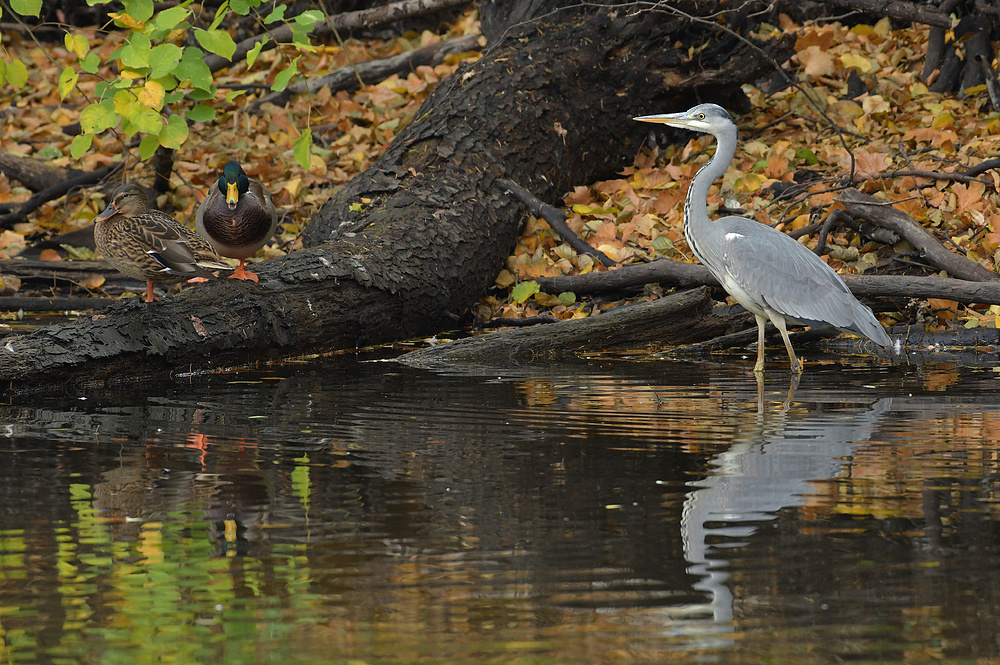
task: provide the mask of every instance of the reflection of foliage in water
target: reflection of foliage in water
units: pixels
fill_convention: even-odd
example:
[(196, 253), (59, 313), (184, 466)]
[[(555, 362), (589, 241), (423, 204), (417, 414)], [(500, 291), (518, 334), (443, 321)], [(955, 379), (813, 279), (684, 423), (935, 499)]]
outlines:
[[(136, 539), (126, 542), (111, 539), (110, 522), (94, 508), (89, 486), (77, 483), (69, 485), (70, 501), (77, 518), (56, 528), (53, 588), (44, 593), (31, 589), (38, 571), (32, 571), (36, 557), (23, 531), (15, 530), (0, 534), (0, 587), (20, 586), (18, 607), (4, 602), (0, 632), (8, 646), (0, 651), (3, 662), (20, 662), (41, 657), (75, 662), (92, 660), (97, 653), (103, 663), (175, 662), (180, 663), (259, 663), (262, 648), (265, 654), (287, 637), (296, 623), (283, 618), (290, 610), (298, 621), (309, 621), (311, 598), (307, 591), (309, 575), (298, 545), (278, 546), (265, 574), (263, 559), (218, 557), (218, 545), (205, 536), (213, 525), (200, 519), (200, 511), (174, 511), (162, 522), (144, 522)], [(262, 596), (263, 586), (283, 591), (273, 596)], [(62, 619), (59, 626), (36, 618), (45, 617)]]

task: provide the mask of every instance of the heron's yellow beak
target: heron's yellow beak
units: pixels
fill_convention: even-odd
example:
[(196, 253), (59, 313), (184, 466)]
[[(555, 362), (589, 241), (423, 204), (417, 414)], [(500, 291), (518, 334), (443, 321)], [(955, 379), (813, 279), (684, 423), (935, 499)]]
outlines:
[(228, 206), (231, 210), (237, 207), (239, 196), (238, 184), (233, 182), (227, 182), (227, 195), (226, 199)]
[(685, 113), (672, 113), (670, 114), (662, 114), (642, 116), (633, 118), (636, 121), (654, 123), (666, 124), (671, 126), (682, 127), (686, 126), (690, 121), (690, 117)]

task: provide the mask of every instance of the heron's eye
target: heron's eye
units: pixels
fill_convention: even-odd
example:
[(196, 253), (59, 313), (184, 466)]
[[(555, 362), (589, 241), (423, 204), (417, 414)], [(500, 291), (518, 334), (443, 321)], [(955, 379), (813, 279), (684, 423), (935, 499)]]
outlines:
[(698, 116), (699, 119), (703, 120), (705, 119), (705, 115), (703, 113), (699, 113)]

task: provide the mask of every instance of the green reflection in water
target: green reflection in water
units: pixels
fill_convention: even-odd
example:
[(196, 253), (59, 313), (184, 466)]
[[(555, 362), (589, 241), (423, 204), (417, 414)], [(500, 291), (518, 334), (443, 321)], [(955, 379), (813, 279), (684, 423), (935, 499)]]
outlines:
[[(299, 545), (277, 545), (265, 576), (261, 560), (248, 557), (236, 559), (218, 556), (218, 544), (206, 537), (211, 527), (196, 510), (169, 512), (163, 521), (143, 524), (136, 539), (124, 542), (112, 540), (111, 521), (93, 508), (91, 486), (75, 483), (68, 485), (69, 500), (77, 519), (54, 526), (55, 543), (40, 543), (44, 536), (19, 529), (0, 532), (0, 583), (4, 588), (5, 601), (0, 607), (0, 663), (15, 663), (36, 661), (122, 663), (208, 663), (295, 662), (286, 640), (297, 623), (314, 621), (313, 600), (308, 591), (309, 570)], [(54, 555), (53, 570), (39, 570), (45, 557), (30, 554), (48, 548)], [(279, 590), (275, 597), (262, 594), (264, 586)], [(274, 597), (280, 598), (283, 607), (274, 606)]]

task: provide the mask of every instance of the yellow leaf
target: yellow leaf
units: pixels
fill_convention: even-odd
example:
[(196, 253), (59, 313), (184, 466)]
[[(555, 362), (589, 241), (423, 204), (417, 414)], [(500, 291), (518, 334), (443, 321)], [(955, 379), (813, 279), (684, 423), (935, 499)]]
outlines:
[(138, 94), (138, 101), (143, 105), (150, 108), (158, 110), (162, 107), (164, 101), (165, 93), (164, 87), (158, 82), (154, 80), (147, 80), (145, 84)]
[(290, 196), (295, 199), (301, 186), (302, 178), (297, 177), (289, 180), (285, 185), (283, 189), (289, 192)]
[(860, 55), (851, 53), (840, 56), (841, 64), (846, 68), (856, 68), (863, 74), (868, 73), (872, 68), (870, 61), (866, 58)]
[(943, 111), (935, 116), (932, 122), (932, 127), (936, 129), (952, 126), (956, 123), (954, 117), (949, 111)]
[(614, 208), (600, 208), (582, 204), (574, 204), (572, 207), (573, 211), (580, 215), (587, 214), (591, 215), (610, 214), (616, 214), (620, 211)]
[(128, 110), (131, 104), (133, 104), (135, 100), (134, 94), (129, 90), (118, 90), (113, 97), (114, 110), (119, 116), (123, 116), (127, 115)]
[(64, 37), (64, 42), (67, 50), (76, 55), (79, 59), (83, 59), (89, 50), (89, 44), (87, 38), (81, 34), (72, 35), (68, 33)]
[(108, 16), (114, 20), (120, 26), (133, 29), (140, 31), (144, 30), (145, 26), (143, 22), (137, 20), (127, 13), (108, 12)]
[(761, 189), (762, 179), (759, 175), (750, 173), (736, 179), (733, 186), (734, 191), (741, 192), (755, 192)]

